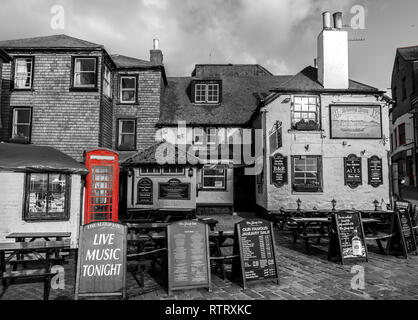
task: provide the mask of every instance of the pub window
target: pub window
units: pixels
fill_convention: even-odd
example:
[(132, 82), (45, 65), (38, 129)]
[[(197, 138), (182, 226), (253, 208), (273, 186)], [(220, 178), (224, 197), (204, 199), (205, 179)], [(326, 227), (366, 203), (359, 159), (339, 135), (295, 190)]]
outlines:
[(218, 130), (215, 128), (208, 128), (205, 130), (206, 134), (206, 141), (207, 145), (213, 145), (217, 144), (218, 136)]
[(185, 175), (185, 169), (184, 167), (168, 166), (170, 167), (165, 167), (162, 169), (162, 173), (165, 175)]
[(224, 166), (214, 166), (208, 165), (210, 166), (205, 166), (203, 169), (203, 188), (206, 189), (218, 189), (225, 190), (226, 188), (226, 170)]
[(105, 65), (104, 69), (103, 86), (103, 92), (106, 97), (111, 98), (111, 72), (110, 68)]
[(401, 123), (398, 128), (399, 140), (399, 146), (406, 144), (406, 138), (405, 127), (405, 123)]
[(160, 167), (150, 166), (145, 166), (140, 168), (140, 174), (143, 175), (161, 175), (161, 169)]
[(13, 108), (13, 121), (12, 132), (11, 139), (21, 139), (26, 142), (30, 142), (31, 132), (31, 108)]
[(87, 58), (74, 58), (74, 76), (73, 83), (75, 88), (85, 88), (87, 89), (92, 88), (96, 88), (97, 84), (97, 58), (93, 57)]
[(292, 129), (297, 130), (319, 130), (320, 125), (319, 116), (319, 101), (318, 97), (314, 96), (294, 96), (292, 106)]
[(26, 203), (24, 213), (24, 221), (37, 220), (67, 220), (69, 216), (67, 203), (69, 198), (69, 175), (57, 173), (33, 173), (27, 174), (26, 181), (26, 196), (25, 194)]
[(120, 102), (123, 103), (136, 103), (137, 97), (137, 80), (136, 76), (121, 76), (120, 79)]
[(130, 151), (136, 149), (136, 119), (119, 119), (118, 122), (118, 150)]
[(204, 141), (204, 130), (200, 128), (194, 128), (193, 131), (193, 144), (198, 145), (202, 145)]
[(14, 88), (17, 89), (32, 89), (33, 77), (34, 58), (33, 57), (29, 57), (23, 58), (24, 57), (21, 58), (16, 58), (14, 61), (15, 64), (14, 69), (15, 67), (14, 74)]
[(292, 180), (293, 191), (298, 192), (322, 192), (322, 156), (295, 156), (291, 158), (293, 163), (292, 168)]
[(197, 83), (195, 84), (194, 93), (195, 91), (194, 102), (197, 103), (202, 103), (215, 104), (219, 103), (220, 99), (219, 100), (220, 93), (219, 84), (217, 83)]

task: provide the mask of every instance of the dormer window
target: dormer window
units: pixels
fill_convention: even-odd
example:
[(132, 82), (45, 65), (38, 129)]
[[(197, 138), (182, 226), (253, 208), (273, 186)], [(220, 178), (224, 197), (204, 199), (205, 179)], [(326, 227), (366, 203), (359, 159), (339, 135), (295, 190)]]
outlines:
[(220, 81), (195, 81), (193, 84), (193, 97), (194, 103), (199, 104), (216, 104), (220, 103), (220, 98), (221, 86)]

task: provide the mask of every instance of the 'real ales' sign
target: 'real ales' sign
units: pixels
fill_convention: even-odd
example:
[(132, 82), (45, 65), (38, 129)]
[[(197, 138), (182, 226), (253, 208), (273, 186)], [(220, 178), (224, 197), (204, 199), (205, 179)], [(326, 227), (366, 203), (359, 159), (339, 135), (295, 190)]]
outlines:
[(126, 266), (127, 248), (126, 244), (127, 236), (127, 227), (121, 224), (110, 222), (97, 222), (80, 227), (80, 235), (78, 251), (77, 273), (75, 295), (76, 300), (80, 297), (107, 296), (120, 296), (124, 299), (126, 295)]

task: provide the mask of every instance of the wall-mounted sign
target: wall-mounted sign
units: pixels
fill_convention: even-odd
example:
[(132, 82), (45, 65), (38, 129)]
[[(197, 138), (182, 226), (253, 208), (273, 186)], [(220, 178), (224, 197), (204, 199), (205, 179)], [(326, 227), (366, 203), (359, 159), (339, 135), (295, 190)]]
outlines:
[(89, 224), (80, 227), (80, 236), (78, 249), (77, 272), (76, 278), (75, 299), (81, 296), (121, 296), (125, 299), (126, 293), (126, 265), (127, 252), (126, 248), (127, 232), (127, 226), (121, 224), (110, 222), (98, 222)]
[(211, 277), (209, 251), (208, 228), (207, 224), (197, 221), (190, 220), (186, 221), (180, 221), (169, 225), (167, 229), (168, 249), (168, 287), (169, 295), (174, 290), (199, 288), (203, 287), (211, 290)]
[(368, 159), (368, 183), (374, 187), (376, 188), (381, 185), (383, 184), (382, 160), (382, 159), (376, 156), (372, 156), (372, 157)]
[(274, 280), (278, 283), (278, 271), (275, 253), (275, 241), (271, 222), (259, 219), (245, 220), (235, 225), (234, 255), (240, 255), (240, 261), (236, 260), (233, 265), (233, 276), (241, 275), (241, 279), (245, 290), (247, 282), (256, 281)]
[(281, 154), (275, 154), (271, 159), (271, 184), (279, 188), (288, 183), (288, 170), (287, 157), (286, 157)]
[(334, 232), (331, 235), (329, 243), (329, 258), (337, 255), (343, 265), (347, 261), (368, 261), (368, 256), (367, 247), (364, 238), (364, 231), (360, 212), (348, 212), (342, 212), (334, 213), (332, 217), (332, 228)]
[(151, 179), (147, 178), (142, 178), (144, 179), (139, 180), (137, 187), (137, 204), (148, 205), (153, 204), (153, 183)]
[(270, 153), (274, 153), (277, 150), (282, 147), (282, 122), (277, 121), (274, 125), (272, 129), (269, 133), (269, 139)]
[(344, 175), (345, 185), (347, 185), (351, 188), (355, 188), (362, 184), (362, 159), (351, 153), (348, 157), (344, 157)]
[(341, 105), (330, 105), (330, 131), (331, 139), (382, 139), (382, 130), (381, 109), (380, 105), (363, 106)]
[(190, 200), (190, 183), (183, 183), (178, 179), (172, 179), (165, 183), (159, 183), (159, 199), (174, 200)]
[(392, 250), (402, 251), (404, 257), (407, 258), (409, 253), (413, 252), (416, 256), (418, 254), (415, 233), (412, 222), (409, 212), (409, 207), (406, 209), (397, 209), (392, 217), (391, 232), (394, 236), (388, 239), (387, 246), (387, 250), (388, 255)]

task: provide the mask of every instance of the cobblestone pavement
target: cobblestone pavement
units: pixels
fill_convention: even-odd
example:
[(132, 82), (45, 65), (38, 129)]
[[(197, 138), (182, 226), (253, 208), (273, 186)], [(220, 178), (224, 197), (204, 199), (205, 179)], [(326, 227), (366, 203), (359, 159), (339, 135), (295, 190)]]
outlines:
[[(351, 290), (351, 281), (354, 275), (351, 271), (352, 265), (343, 266), (327, 260), (327, 241), (319, 245), (313, 244), (309, 256), (305, 251), (305, 245), (299, 240), (297, 244), (293, 244), (290, 234), (284, 231), (275, 231), (280, 284), (266, 282), (249, 285), (248, 290), (243, 290), (241, 286), (227, 280), (223, 280), (214, 272), (212, 276), (213, 291), (209, 293), (206, 289), (199, 289), (174, 292), (172, 296), (168, 296), (165, 288), (155, 280), (162, 277), (156, 273), (153, 278), (150, 274), (145, 273), (145, 285), (142, 289), (138, 283), (139, 275), (135, 278), (132, 273), (128, 272), (127, 281), (127, 289), (128, 299), (137, 300), (236, 300), (279, 300), (283, 299), (302, 300), (312, 300), (335, 299), (339, 300), (410, 299), (418, 299), (418, 256), (410, 256), (407, 260), (399, 257), (380, 255), (374, 243), (369, 243), (369, 262), (358, 264), (364, 267), (365, 273), (365, 290)], [(43, 289), (43, 283), (19, 284), (10, 286), (2, 298), (4, 300), (13, 300), (18, 299), (37, 300), (42, 299)], [(65, 290), (51, 290), (50, 300), (74, 299), (75, 268), (74, 259), (70, 259), (70, 263), (65, 266)]]

